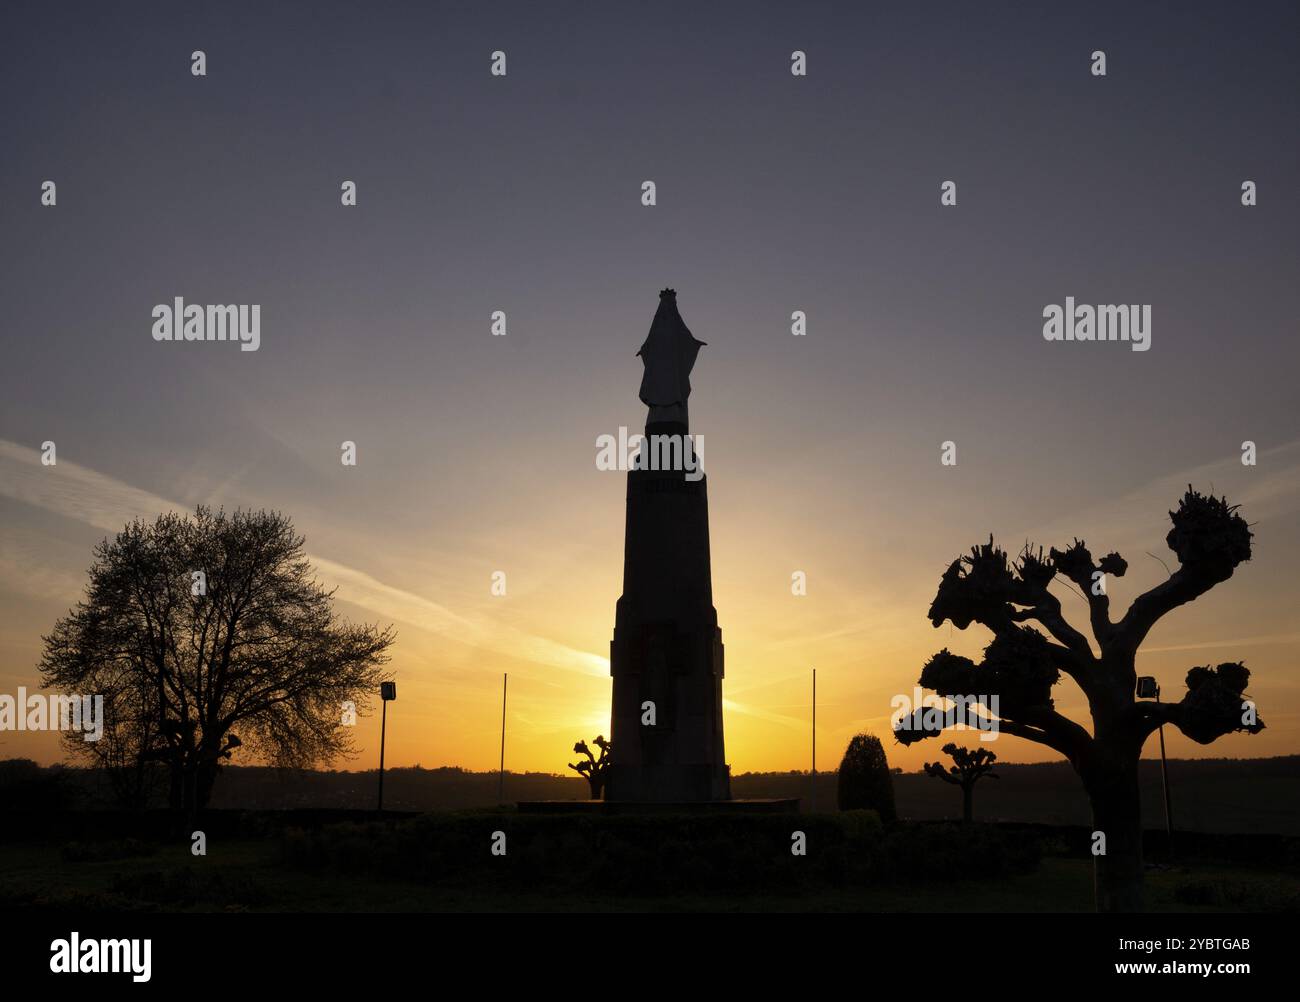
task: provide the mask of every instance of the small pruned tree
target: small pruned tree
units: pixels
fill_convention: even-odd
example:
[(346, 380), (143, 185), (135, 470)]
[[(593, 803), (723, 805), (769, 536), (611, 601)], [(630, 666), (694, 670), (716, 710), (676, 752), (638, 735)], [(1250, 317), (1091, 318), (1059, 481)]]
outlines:
[[(1238, 662), (1191, 668), (1186, 677), (1187, 692), (1175, 703), (1136, 700), (1136, 659), (1140, 645), (1160, 618), (1229, 579), (1239, 565), (1250, 559), (1252, 534), (1245, 520), (1223, 499), (1203, 495), (1189, 487), (1171, 518), (1166, 541), (1181, 565), (1168, 578), (1137, 597), (1119, 620), (1112, 619), (1105, 580), (1125, 575), (1128, 562), (1113, 552), (1095, 561), (1081, 539), (1046, 556), (1027, 545), (1015, 563), (991, 541), (953, 562), (944, 574), (928, 615), (935, 628), (948, 621), (961, 630), (976, 622), (994, 634), (980, 663), (941, 649), (922, 668), (919, 685), (965, 706), (981, 728), (994, 729), (1050, 747), (1067, 758), (1080, 776), (1092, 806), (1094, 830), (1105, 834), (1105, 853), (1095, 856), (1096, 904), (1101, 911), (1137, 911), (1143, 906), (1142, 832), (1137, 764), (1145, 741), (1161, 724), (1171, 724), (1202, 745), (1239, 730), (1255, 734), (1265, 727), (1245, 693), (1250, 673)], [(1077, 587), (1084, 599), (1096, 647), (1064, 618), (1060, 599), (1048, 589), (1058, 574)], [(1071, 678), (1087, 696), (1092, 731), (1056, 711), (1051, 693), (1063, 673)], [(896, 738), (906, 744), (934, 736), (950, 724), (942, 715), (919, 709), (895, 723)], [(1035, 620), (1049, 635), (1024, 624)]]
[(924, 763), (924, 770), (927, 775), (961, 787), (963, 795), (963, 821), (968, 823), (973, 820), (973, 789), (978, 780), (985, 777), (995, 779), (1000, 778), (992, 771), (997, 755), (989, 749), (979, 748), (972, 751), (949, 741), (941, 750), (953, 759), (954, 765), (946, 767), (940, 762)]
[(573, 752), (585, 755), (587, 759), (574, 763), (569, 763), (568, 767), (583, 776), (589, 783), (593, 800), (601, 799), (609, 768), (609, 755), (611, 743), (599, 734), (593, 742), (601, 751), (598, 759), (592, 752), (584, 740), (574, 744)]
[(838, 806), (841, 811), (861, 809), (875, 810), (883, 821), (888, 823), (896, 820), (896, 812), (892, 776), (880, 738), (864, 733), (853, 737), (847, 747), (839, 767), (837, 787)]

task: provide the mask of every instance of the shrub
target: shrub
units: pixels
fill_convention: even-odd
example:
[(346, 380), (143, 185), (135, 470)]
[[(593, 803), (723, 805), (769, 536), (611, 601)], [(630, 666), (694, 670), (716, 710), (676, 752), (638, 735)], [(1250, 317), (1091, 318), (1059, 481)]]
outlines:
[(1181, 905), (1210, 907), (1235, 911), (1294, 912), (1300, 909), (1300, 894), (1288, 887), (1268, 884), (1258, 881), (1248, 881), (1224, 879), (1193, 879), (1181, 883), (1174, 888), (1173, 899)]
[(112, 894), (137, 901), (167, 908), (214, 907), (239, 910), (266, 904), (270, 898), (264, 889), (252, 876), (232, 871), (182, 866), (138, 873), (120, 874), (113, 881), (110, 890)]
[[(281, 839), (281, 855), (287, 865), (307, 869), (368, 874), (378, 878), (465, 888), (488, 887), (511, 891), (575, 891), (624, 896), (707, 893), (754, 893), (938, 879), (994, 878), (1031, 869), (1038, 860), (1038, 839), (1029, 833), (1006, 834), (991, 826), (905, 825), (886, 831), (874, 811), (860, 810), (822, 815), (521, 816), (505, 813), (430, 814), (406, 821), (330, 826), (311, 831), (288, 830)], [(808, 844), (808, 856), (791, 855), (791, 834), (803, 830)], [(507, 852), (504, 857), (490, 855), (493, 831), (506, 833)]]
[(89, 842), (73, 841), (62, 846), (61, 853), (64, 860), (71, 862), (98, 862), (152, 856), (159, 850), (157, 845), (129, 837), (124, 839), (101, 842)]
[(876, 811), (882, 821), (890, 823), (896, 820), (896, 815), (892, 777), (884, 750), (878, 737), (860, 733), (850, 741), (839, 767), (838, 780), (838, 804), (841, 811), (868, 809)]
[(897, 827), (886, 837), (885, 848), (888, 870), (903, 879), (933, 879), (937, 880), (988, 879), (1030, 872), (1037, 867), (1041, 854), (1041, 847), (1038, 838), (1026, 832), (1006, 833), (993, 826), (975, 823), (961, 824), (944, 823), (940, 824), (910, 824)]

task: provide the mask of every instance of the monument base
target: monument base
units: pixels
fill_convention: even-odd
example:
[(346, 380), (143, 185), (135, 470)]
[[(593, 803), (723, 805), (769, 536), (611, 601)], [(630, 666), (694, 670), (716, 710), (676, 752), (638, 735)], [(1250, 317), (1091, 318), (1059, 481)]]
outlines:
[(609, 815), (647, 814), (696, 814), (707, 814), (800, 813), (801, 802), (799, 798), (755, 799), (679, 802), (652, 802), (585, 800), (553, 800), (517, 802), (519, 813), (540, 814), (571, 813)]
[[(695, 763), (691, 764), (663, 763), (652, 764), (643, 762), (636, 765), (615, 763), (610, 766), (604, 790), (606, 800), (613, 801), (681, 803), (692, 802), (724, 802), (730, 799), (730, 772), (727, 764)], [(644, 748), (654, 740), (653, 736), (637, 734), (642, 738)], [(620, 731), (625, 734), (628, 728), (624, 725)]]

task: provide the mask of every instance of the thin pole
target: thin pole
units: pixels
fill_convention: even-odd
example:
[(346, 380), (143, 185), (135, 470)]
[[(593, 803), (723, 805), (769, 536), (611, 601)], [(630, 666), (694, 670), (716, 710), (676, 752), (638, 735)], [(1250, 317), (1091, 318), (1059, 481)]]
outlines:
[(810, 797), (810, 809), (815, 809), (816, 789), (816, 670), (815, 667), (812, 671), (812, 736), (811, 740), (812, 748), (812, 768), (811, 773), (812, 789)]
[[(1162, 784), (1166, 821), (1166, 828), (1169, 845), (1168, 851), (1172, 854), (1172, 834), (1171, 803), (1166, 761), (1165, 746), (1162, 723), (1159, 728), (1159, 736), (1162, 770)], [(1160, 702), (1160, 690), (1157, 685), (1156, 694), (1156, 703)]]
[(508, 673), (503, 673), (503, 694), (501, 738), (500, 768), (499, 781), (499, 803), (504, 804), (504, 761), (506, 714), (506, 700), (508, 680)]
[(381, 749), (379, 767), (378, 802), (378, 811), (382, 813), (383, 807), (384, 752), (386, 732), (386, 712), (387, 700), (381, 700), (382, 704), (381, 727)]

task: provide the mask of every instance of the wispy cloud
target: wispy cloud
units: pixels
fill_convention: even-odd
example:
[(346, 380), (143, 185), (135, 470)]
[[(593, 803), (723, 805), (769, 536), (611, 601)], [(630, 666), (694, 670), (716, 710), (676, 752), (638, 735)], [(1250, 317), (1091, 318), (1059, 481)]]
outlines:
[(796, 729), (806, 729), (809, 725), (809, 721), (804, 719), (763, 709), (752, 705), (738, 702), (728, 698), (723, 698), (723, 708), (728, 711), (754, 717), (765, 721)]
[(1282, 645), (1300, 642), (1300, 632), (1290, 634), (1268, 635), (1189, 643), (1185, 644), (1142, 648), (1143, 654), (1204, 650), (1228, 647)]
[(1215, 461), (1160, 476), (1098, 508), (1071, 511), (1026, 533), (1028, 539), (1048, 542), (1065, 541), (1084, 530), (1089, 540), (1096, 540), (1093, 551), (1112, 549), (1136, 551), (1138, 556), (1148, 549), (1167, 560), (1171, 559), (1162, 544), (1163, 532), (1154, 539), (1147, 534), (1151, 518), (1164, 518), (1164, 512), (1174, 506), (1189, 483), (1202, 492), (1213, 490), (1220, 494), (1228, 493), (1230, 502), (1241, 505), (1249, 521), (1278, 519), (1300, 510), (1300, 439), (1260, 452), (1256, 467), (1243, 467), (1235, 454)]
[[(596, 676), (608, 676), (609, 667), (607, 658), (480, 617), (469, 618), (421, 595), (386, 584), (363, 571), (320, 556), (308, 554), (322, 579), (337, 586), (340, 600), (425, 631), (526, 662)], [(30, 506), (115, 533), (134, 518), (152, 518), (164, 512), (186, 510), (184, 506), (72, 462), (61, 460), (54, 466), (42, 466), (39, 452), (0, 438), (0, 493)], [(12, 584), (21, 585), (40, 564), (27, 569), (24, 551), (6, 549), (5, 571)], [(38, 577), (43, 592), (49, 592), (49, 575)]]
[[(1168, 522), (1165, 516), (1190, 484), (1199, 491), (1226, 494), (1230, 502), (1241, 506), (1242, 513), (1258, 533), (1280, 525), (1287, 533), (1300, 506), (1300, 439), (1260, 452), (1256, 467), (1243, 467), (1236, 455), (1156, 477), (1139, 487), (1096, 508), (1070, 511), (1025, 533), (1026, 540), (1060, 545), (1076, 535), (1086, 538), (1095, 556), (1114, 549), (1129, 561), (1127, 581), (1133, 588), (1141, 589), (1161, 581), (1177, 564), (1177, 558), (1163, 545)], [(1083, 607), (1086, 601), (1076, 589), (1063, 583), (1061, 595), (1067, 606)], [(1175, 647), (1145, 648), (1143, 652), (1189, 650), (1220, 646), (1216, 641)], [(1287, 637), (1257, 638), (1239, 643), (1288, 643)]]

